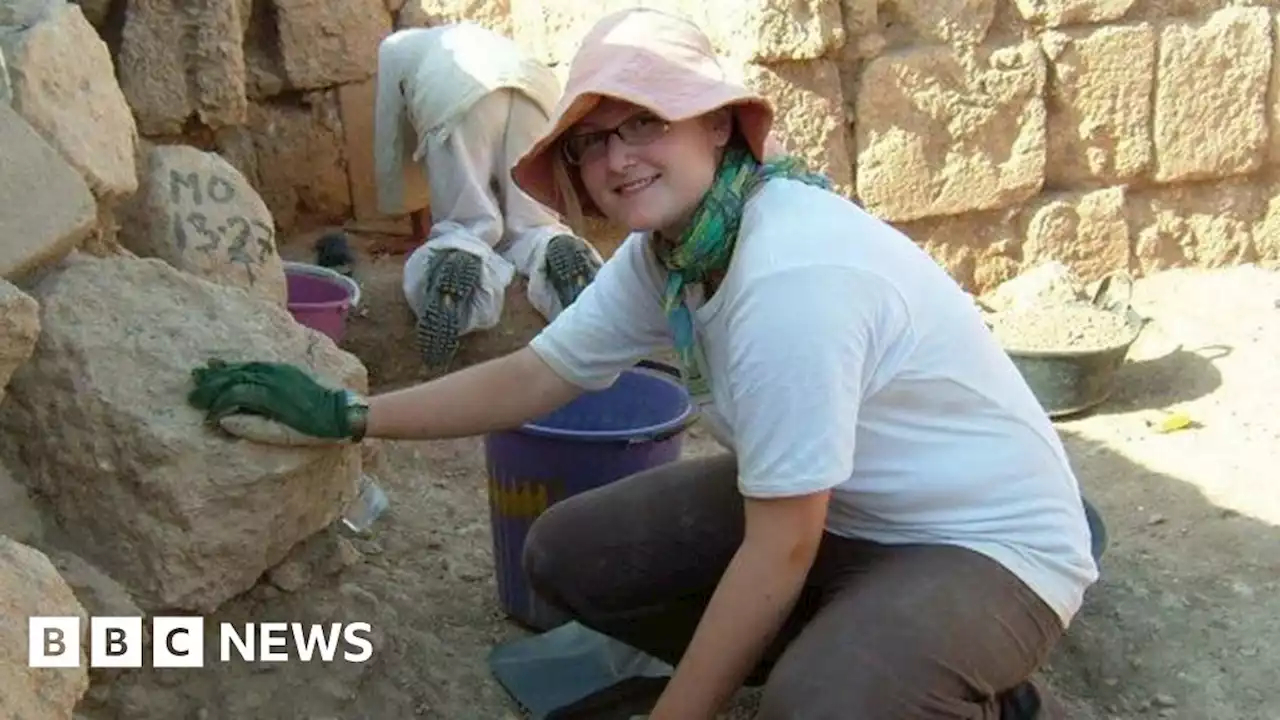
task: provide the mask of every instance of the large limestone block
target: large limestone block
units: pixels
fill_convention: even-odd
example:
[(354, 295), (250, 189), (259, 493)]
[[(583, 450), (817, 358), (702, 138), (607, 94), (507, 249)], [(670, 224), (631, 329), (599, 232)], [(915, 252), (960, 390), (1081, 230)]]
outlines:
[(243, 45), (245, 19), (236, 0), (206, 0), (196, 3), (179, 0), (131, 0), (127, 3), (120, 48), (117, 58), (120, 85), (136, 116), (139, 131), (146, 136), (177, 136), (193, 118), (213, 129), (241, 124), (246, 114), (246, 66)]
[(251, 181), (271, 212), (279, 233), (287, 233), (297, 228), (302, 218), (317, 223), (341, 223), (349, 218), (352, 205), (352, 187), (344, 154), (345, 139), (337, 90), (306, 93), (297, 104), (272, 101), (252, 104), (247, 125), (219, 137), (219, 151)]
[(87, 20), (96, 28), (102, 28), (106, 25), (110, 12), (112, 0), (73, 0), (79, 5)]
[(18, 542), (32, 544), (40, 542), (44, 534), (44, 520), (27, 487), (14, 478), (8, 468), (0, 463), (0, 536), (6, 536)]
[(1246, 174), (1257, 170), (1266, 159), (1268, 138), (1266, 100), (1272, 53), (1271, 19), (1267, 8), (1234, 7), (1221, 10), (1202, 21), (1173, 22), (1163, 28), (1160, 39), (1154, 117), (1155, 179), (1164, 183)]
[(1046, 156), (1046, 114), (1042, 93), (1045, 82), (1044, 58), (1034, 41), (1011, 46), (980, 49), (971, 54), (935, 46), (879, 56), (867, 63), (856, 98), (857, 188), (859, 199), (874, 213), (893, 222), (1011, 206), (1038, 194), (1043, 184)]
[(1151, 96), (1155, 80), (1155, 32), (1149, 24), (1103, 27), (1091, 30), (1049, 31), (1042, 40), (1051, 63), (1047, 90), (1048, 156), (1046, 183), (1058, 187), (1128, 181), (1146, 172), (1152, 163)]
[(1123, 18), (1135, 4), (1136, 0), (1014, 0), (1014, 5), (1022, 18), (1035, 25), (1046, 27), (1056, 27), (1066, 25), (1081, 25), (1105, 23)]
[[(352, 213), (358, 221), (377, 221), (385, 218), (378, 208), (376, 173), (373, 154), (374, 140), (374, 109), (376, 97), (376, 79), (371, 79), (360, 83), (347, 84), (337, 89), (343, 140), (343, 150), (349, 182)], [(428, 208), (431, 199), (426, 174), (421, 164), (405, 163), (402, 169), (406, 208)]]
[(813, 170), (827, 173), (838, 191), (847, 195), (853, 191), (852, 163), (847, 144), (847, 129), (839, 70), (833, 60), (810, 61), (748, 66), (745, 73), (747, 85), (770, 99), (775, 105), (777, 112), (775, 130), (779, 141), (790, 151), (806, 159)]
[(1128, 215), (1134, 239), (1135, 261), (1143, 274), (1149, 274), (1170, 268), (1187, 266), (1221, 268), (1255, 261), (1268, 239), (1265, 233), (1271, 227), (1265, 222), (1272, 188), (1247, 178), (1230, 178), (1225, 180), (1168, 187), (1155, 187), (1131, 192), (1127, 200)]
[[(997, 0), (896, 0), (884, 4), (879, 13), (885, 23), (897, 27), (899, 32), (908, 31), (921, 41), (965, 45), (974, 45), (983, 41), (987, 36), (995, 17)], [(857, 6), (860, 0), (845, 0)]]
[(710, 23), (729, 56), (745, 61), (768, 63), (790, 60), (812, 60), (824, 57), (843, 46), (846, 40), (839, 0), (716, 0), (708, 5)]
[(1263, 186), (1264, 207), (1255, 225), (1253, 235), (1253, 243), (1260, 262), (1280, 270), (1280, 182), (1274, 178)]
[(278, 253), (272, 216), (258, 193), (235, 167), (218, 155), (189, 146), (150, 146), (141, 164), (142, 182), (138, 192), (121, 214), (121, 243), (139, 256), (162, 259), (174, 267), (218, 283), (241, 288), (282, 307), (287, 303), (287, 287), (282, 261)]
[[(1280, 164), (1280, 93), (1275, 92), (1274, 88), (1280, 88), (1280, 42), (1273, 42), (1270, 82), (1270, 100), (1268, 108), (1268, 160), (1270, 164)], [(1280, 13), (1273, 18), (1273, 32), (1280, 32)], [(0, 95), (4, 91), (0, 87)]]
[(382, 0), (274, 0), (276, 10), (279, 47), (288, 84), (295, 89), (319, 89), (367, 79), (376, 72), (378, 44), (393, 30), (391, 17)]
[(706, 34), (717, 51), (740, 62), (767, 63), (790, 60), (808, 60), (824, 57), (843, 46), (846, 38), (839, 0), (712, 0), (708, 2), (693, 0), (601, 0), (591, 3), (568, 0), (510, 0), (515, 39), (542, 61), (552, 64), (568, 63), (576, 51), (584, 34), (601, 18), (610, 13), (633, 7), (648, 7), (684, 16), (699, 26)]
[[(42, 552), (0, 535), (0, 617), (5, 618), (0, 624), (0, 717), (11, 719), (71, 720), (74, 708), (88, 689), (88, 615), (50, 560)], [(28, 666), (28, 618), (32, 616), (74, 616), (80, 619), (80, 661), (72, 668), (33, 668)]]
[(13, 278), (59, 258), (88, 236), (94, 229), (97, 217), (96, 203), (83, 177), (23, 119), (5, 103), (0, 105), (0, 199), (0, 277)]
[(259, 100), (279, 95), (287, 90), (288, 86), (280, 49), (274, 0), (249, 0), (249, 12), (241, 16), (247, 18), (243, 43), (245, 62), (246, 84), (245, 92), (249, 100)]
[(5, 54), (12, 91), (12, 106), (81, 173), (97, 198), (116, 199), (131, 195), (138, 187), (133, 154), (137, 132), (133, 115), (116, 81), (111, 53), (77, 5), (58, 0), (49, 0), (48, 9), (39, 21), (27, 27), (0, 29), (0, 46)]
[(1085, 281), (1090, 283), (1115, 270), (1128, 270), (1132, 265), (1130, 228), (1127, 221), (1125, 192), (1121, 186), (1087, 192), (1041, 195), (1027, 208), (1025, 240), (1022, 246), (1023, 267), (1027, 268), (1051, 261), (1060, 262)]
[(47, 499), (74, 546), (69, 548), (119, 582), (144, 610), (175, 609), (208, 612), (248, 588), (298, 542), (332, 523), (353, 496), (360, 471), (360, 451), (351, 445), (291, 449), (235, 439), (205, 425), (203, 415), (187, 403), (191, 369), (209, 359), (287, 361), (308, 369), (329, 386), (366, 391), (367, 372), (355, 357), (338, 349), (328, 338), (297, 324), (286, 311), (240, 290), (212, 283), (150, 258), (93, 258), (75, 255), (31, 290), (41, 305), (42, 333), (32, 358), (13, 375), (7, 400), (0, 408), (0, 445), (11, 468), (25, 468), (24, 477)]
[(931, 218), (896, 226), (930, 255), (961, 287), (970, 292), (979, 293), (996, 286), (1017, 274), (1018, 268), (1017, 256), (1021, 242), (1017, 229), (1018, 209), (1008, 208), (999, 210)]
[(433, 27), (461, 21), (472, 22), (508, 37), (514, 37), (511, 13), (511, 0), (409, 0), (398, 11), (395, 24), (397, 28)]
[(39, 310), (38, 305), (34, 299), (10, 283), (0, 280), (0, 399), (4, 398), (4, 389), (13, 373), (19, 366), (30, 358), (40, 333)]

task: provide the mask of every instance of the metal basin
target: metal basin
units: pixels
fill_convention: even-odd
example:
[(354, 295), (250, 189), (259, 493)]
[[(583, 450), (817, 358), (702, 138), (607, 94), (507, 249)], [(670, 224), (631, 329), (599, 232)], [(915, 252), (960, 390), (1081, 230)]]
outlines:
[[(1107, 400), (1113, 392), (1116, 373), (1126, 361), (1128, 353), (1148, 321), (1130, 308), (1133, 280), (1126, 272), (1118, 271), (1103, 278), (1091, 299), (1091, 304), (1098, 309), (1122, 315), (1131, 333), (1126, 340), (1110, 347), (1085, 351), (1059, 350), (1045, 351), (1005, 350), (1049, 416), (1053, 418), (1077, 414), (1093, 408)], [(1115, 297), (1115, 281), (1121, 281), (1120, 297)]]

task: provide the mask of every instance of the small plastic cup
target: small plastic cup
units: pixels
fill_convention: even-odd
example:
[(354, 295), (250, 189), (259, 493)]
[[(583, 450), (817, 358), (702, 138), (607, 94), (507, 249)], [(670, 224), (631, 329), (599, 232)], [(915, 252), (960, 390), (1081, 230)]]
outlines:
[(359, 494), (348, 508), (342, 520), (343, 524), (352, 532), (362, 535), (370, 533), (374, 524), (389, 506), (389, 500), (384, 492), (374, 479), (365, 473), (362, 477)]

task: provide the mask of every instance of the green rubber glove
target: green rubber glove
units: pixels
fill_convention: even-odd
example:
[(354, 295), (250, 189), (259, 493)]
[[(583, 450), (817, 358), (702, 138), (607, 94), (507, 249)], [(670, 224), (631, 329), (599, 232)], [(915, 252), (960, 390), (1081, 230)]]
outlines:
[(188, 400), (194, 407), (206, 411), (206, 419), (212, 426), (227, 415), (240, 414), (258, 415), (280, 423), (306, 435), (323, 438), (346, 439), (352, 436), (346, 392), (329, 388), (319, 383), (306, 372), (290, 364), (262, 362), (228, 363), (212, 359), (204, 366), (191, 370), (195, 386), (188, 396)]

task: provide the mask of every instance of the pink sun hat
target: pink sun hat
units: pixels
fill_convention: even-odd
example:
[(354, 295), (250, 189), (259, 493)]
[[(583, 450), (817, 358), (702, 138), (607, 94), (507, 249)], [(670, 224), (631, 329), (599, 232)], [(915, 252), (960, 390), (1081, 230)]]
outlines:
[[(647, 8), (632, 8), (605, 15), (586, 33), (571, 64), (564, 92), (554, 112), (550, 129), (522, 156), (512, 169), (513, 180), (531, 197), (558, 212), (565, 213), (565, 203), (554, 182), (554, 155), (560, 151), (558, 140), (565, 131), (593, 110), (603, 97), (610, 97), (642, 107), (667, 121), (676, 122), (734, 105), (738, 128), (757, 161), (781, 153), (783, 148), (770, 136), (775, 113), (772, 103), (731, 76), (712, 48), (706, 35), (692, 22), (679, 16)], [(583, 197), (583, 214), (599, 216), (599, 211)]]

